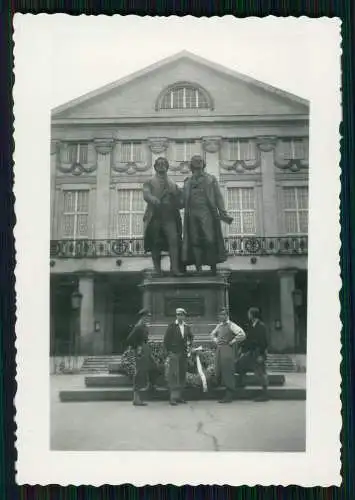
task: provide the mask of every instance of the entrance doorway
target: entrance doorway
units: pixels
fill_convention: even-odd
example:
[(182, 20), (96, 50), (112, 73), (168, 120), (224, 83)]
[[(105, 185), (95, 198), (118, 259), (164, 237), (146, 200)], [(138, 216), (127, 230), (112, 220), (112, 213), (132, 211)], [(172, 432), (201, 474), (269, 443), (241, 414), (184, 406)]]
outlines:
[(50, 312), (51, 319), (50, 328), (51, 328), (50, 337), (51, 342), (50, 347), (50, 354), (56, 356), (61, 356), (70, 354), (71, 344), (72, 320), (71, 295), (74, 289), (71, 284), (51, 283)]
[(249, 308), (256, 305), (260, 306), (261, 301), (260, 296), (261, 292), (258, 284), (243, 282), (237, 282), (231, 284), (229, 291), (229, 297), (230, 319), (244, 329), (247, 329), (248, 323), (247, 313)]
[(135, 282), (126, 284), (121, 283), (113, 289), (113, 327), (112, 346), (114, 354), (121, 354), (126, 348), (126, 340), (129, 333), (138, 319), (138, 313), (142, 306), (142, 299), (140, 290)]

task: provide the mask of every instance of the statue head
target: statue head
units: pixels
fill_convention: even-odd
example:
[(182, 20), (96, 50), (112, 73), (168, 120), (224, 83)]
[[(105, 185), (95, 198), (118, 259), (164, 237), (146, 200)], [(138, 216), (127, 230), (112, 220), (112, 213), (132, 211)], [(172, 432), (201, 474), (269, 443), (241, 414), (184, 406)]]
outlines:
[(169, 164), (167, 159), (164, 157), (159, 157), (155, 160), (154, 164), (154, 168), (155, 170), (158, 174), (162, 174), (167, 172), (169, 168)]
[(192, 173), (197, 172), (201, 172), (205, 169), (206, 165), (204, 160), (201, 155), (195, 155), (191, 158), (190, 163), (190, 169)]

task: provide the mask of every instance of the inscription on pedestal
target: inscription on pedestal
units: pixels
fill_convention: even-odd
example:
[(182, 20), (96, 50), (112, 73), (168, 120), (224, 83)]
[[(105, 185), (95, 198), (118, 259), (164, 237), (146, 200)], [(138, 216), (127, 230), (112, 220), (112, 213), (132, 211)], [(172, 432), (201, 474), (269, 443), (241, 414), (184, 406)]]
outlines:
[(183, 308), (186, 310), (189, 317), (204, 316), (205, 314), (205, 301), (203, 297), (175, 297), (165, 297), (164, 310), (165, 316), (170, 317), (174, 317), (176, 313), (176, 310), (178, 307)]

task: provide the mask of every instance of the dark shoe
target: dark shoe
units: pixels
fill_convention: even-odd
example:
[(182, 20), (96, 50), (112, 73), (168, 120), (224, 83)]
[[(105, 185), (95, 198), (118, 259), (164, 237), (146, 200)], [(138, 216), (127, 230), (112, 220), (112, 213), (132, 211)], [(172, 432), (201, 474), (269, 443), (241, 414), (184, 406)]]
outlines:
[(254, 400), (254, 402), (265, 402), (269, 401), (269, 398), (266, 391), (263, 391), (262, 393), (257, 396)]
[(222, 404), (227, 403), (231, 403), (233, 401), (232, 398), (231, 398), (227, 397), (229, 398), (224, 398), (218, 401), (218, 402)]
[(169, 403), (171, 406), (177, 406), (178, 405), (177, 401), (173, 400), (170, 400)]
[(139, 391), (134, 391), (133, 401), (133, 405), (136, 406), (147, 406), (147, 403), (143, 402), (140, 396)]
[(147, 406), (147, 403), (146, 403), (142, 401), (133, 401), (133, 405), (136, 406)]

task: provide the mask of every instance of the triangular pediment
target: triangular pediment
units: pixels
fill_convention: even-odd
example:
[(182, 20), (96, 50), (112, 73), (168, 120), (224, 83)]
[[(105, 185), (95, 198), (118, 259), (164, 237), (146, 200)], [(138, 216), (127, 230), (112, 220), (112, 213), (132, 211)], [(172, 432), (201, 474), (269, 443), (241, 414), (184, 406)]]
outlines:
[[(70, 119), (139, 117), (154, 116), (160, 113), (156, 108), (158, 99), (167, 88), (177, 82), (187, 82), (205, 90), (210, 97), (213, 104), (209, 110), (198, 110), (201, 114), (210, 116), (217, 115), (259, 116), (272, 115), (309, 115), (309, 104), (306, 100), (204, 59), (188, 52), (184, 51), (110, 84), (56, 108), (52, 112), (52, 120)], [(164, 110), (165, 116), (169, 111)]]

